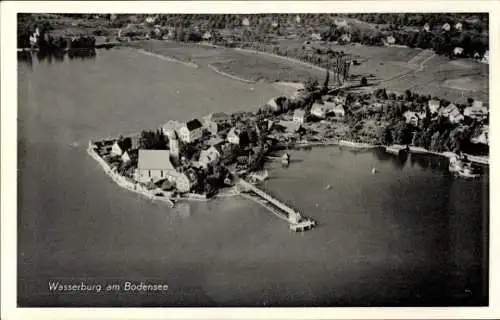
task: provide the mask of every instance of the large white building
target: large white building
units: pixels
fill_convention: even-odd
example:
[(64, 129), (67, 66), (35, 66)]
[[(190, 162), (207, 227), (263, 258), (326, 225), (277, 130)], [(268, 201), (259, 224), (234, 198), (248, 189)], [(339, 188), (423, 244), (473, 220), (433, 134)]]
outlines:
[(138, 156), (138, 166), (136, 172), (136, 180), (143, 183), (152, 182), (156, 182), (164, 179), (175, 180), (178, 174), (170, 159), (170, 152), (167, 150), (150, 150), (140, 149)]

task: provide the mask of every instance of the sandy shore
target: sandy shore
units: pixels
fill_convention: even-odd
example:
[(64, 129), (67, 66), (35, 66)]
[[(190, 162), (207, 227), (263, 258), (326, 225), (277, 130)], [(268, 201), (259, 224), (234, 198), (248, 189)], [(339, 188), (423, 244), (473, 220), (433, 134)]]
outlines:
[(152, 56), (166, 61), (178, 63), (182, 64), (189, 67), (195, 68), (199, 68), (200, 67), (196, 64), (191, 62), (187, 62), (176, 59), (175, 58), (159, 54), (147, 51), (143, 49), (138, 49), (136, 50), (142, 54)]
[(240, 81), (248, 83), (256, 83), (256, 81), (252, 80), (245, 79), (234, 75), (229, 74), (219, 69), (211, 64), (209, 64), (208, 67), (212, 69), (215, 72), (223, 76), (229, 77), (229, 78)]

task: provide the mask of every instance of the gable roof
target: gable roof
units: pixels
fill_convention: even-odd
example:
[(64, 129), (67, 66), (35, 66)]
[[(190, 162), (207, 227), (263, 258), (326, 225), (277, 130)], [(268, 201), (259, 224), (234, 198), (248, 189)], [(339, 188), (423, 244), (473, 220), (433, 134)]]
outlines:
[(175, 169), (170, 160), (170, 152), (167, 150), (152, 150), (140, 149), (138, 156), (138, 169), (152, 169), (171, 170), (175, 170)]
[(192, 131), (201, 128), (202, 126), (201, 122), (197, 119), (195, 119), (188, 121), (186, 124), (187, 129), (190, 131)]
[(294, 112), (294, 116), (302, 117), (305, 116), (305, 111), (301, 109), (296, 109)]
[(204, 117), (204, 120), (207, 121), (220, 122), (224, 122), (229, 120), (229, 115), (223, 112), (218, 112), (214, 113), (211, 113)]
[(170, 120), (162, 126), (162, 129), (165, 131), (174, 131), (174, 132), (182, 126), (183, 125), (179, 122), (174, 120)]

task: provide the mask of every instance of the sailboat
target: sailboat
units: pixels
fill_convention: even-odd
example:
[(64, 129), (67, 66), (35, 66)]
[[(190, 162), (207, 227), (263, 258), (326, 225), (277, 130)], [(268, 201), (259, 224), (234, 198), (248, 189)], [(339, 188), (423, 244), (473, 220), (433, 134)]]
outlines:
[(282, 160), (281, 161), (283, 166), (288, 166), (290, 161), (290, 155), (287, 153), (286, 153), (282, 156)]

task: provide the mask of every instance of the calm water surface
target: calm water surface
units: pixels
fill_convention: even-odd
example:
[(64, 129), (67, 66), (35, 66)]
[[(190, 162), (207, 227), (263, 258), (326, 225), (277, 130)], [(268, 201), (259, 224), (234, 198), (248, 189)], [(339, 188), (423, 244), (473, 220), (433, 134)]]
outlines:
[[(259, 105), (280, 93), (265, 84), (245, 84), (222, 77), (207, 69), (193, 69), (124, 49), (98, 52), (96, 58), (53, 61), (34, 59), (32, 64), (18, 63), (18, 163), (19, 167), (18, 300), (20, 306), (300, 306), (487, 305), (488, 261), (488, 177), (478, 181), (465, 181), (449, 177), (442, 159), (417, 156), (402, 160), (377, 151), (359, 152), (335, 147), (292, 152), (292, 165), (287, 170), (272, 162), (268, 164), (271, 177), (263, 187), (319, 221), (319, 228), (303, 234), (290, 233), (286, 224), (258, 205), (243, 199), (216, 200), (208, 203), (186, 203), (172, 209), (121, 189), (114, 184), (85, 152), (88, 139), (154, 128), (171, 119), (185, 120), (214, 111), (236, 111)], [(169, 285), (168, 294), (118, 293), (55, 293), (48, 290), (48, 281), (70, 283), (122, 284), (126, 281), (162, 282)], [(372, 175), (371, 167), (376, 167), (381, 173)]]

